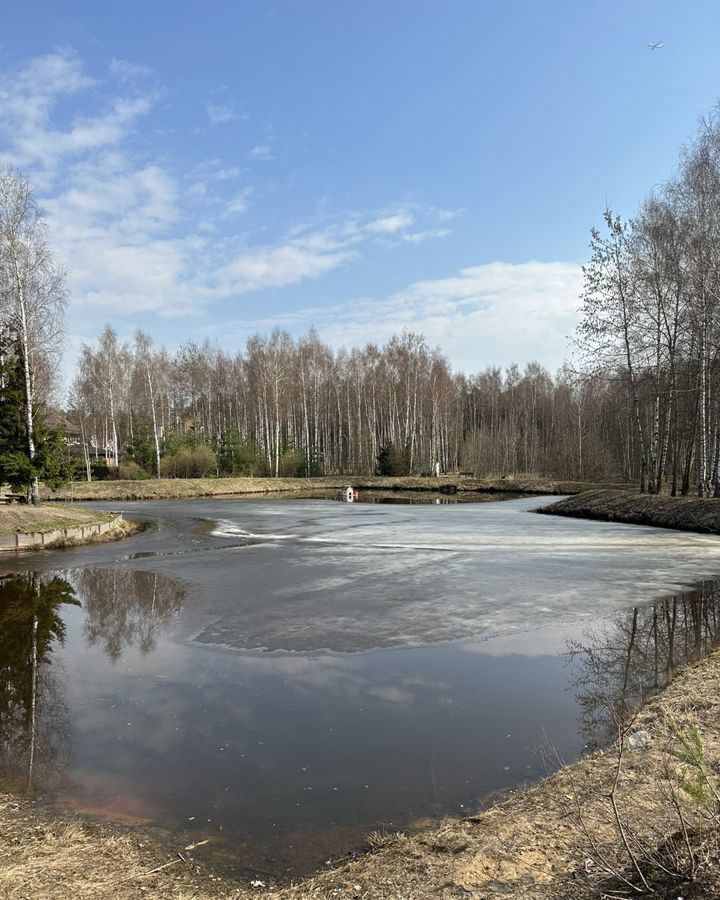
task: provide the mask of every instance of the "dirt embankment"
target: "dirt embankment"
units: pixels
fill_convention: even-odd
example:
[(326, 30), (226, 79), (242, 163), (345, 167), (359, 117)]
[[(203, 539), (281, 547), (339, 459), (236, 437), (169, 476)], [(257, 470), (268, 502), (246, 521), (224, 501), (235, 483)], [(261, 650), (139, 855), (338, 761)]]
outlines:
[(545, 514), (645, 525), (706, 533), (720, 534), (720, 499), (692, 497), (672, 497), (661, 495), (642, 495), (637, 493), (602, 490), (592, 490), (559, 501), (538, 511)]
[(21, 549), (28, 550), (46, 547), (70, 546), (101, 541), (114, 540), (134, 532), (138, 528), (116, 514), (70, 506), (47, 505), (31, 506), (22, 504), (0, 505), (0, 551)]
[[(716, 654), (684, 670), (665, 692), (652, 698), (631, 724), (620, 753), (617, 746), (581, 759), (531, 789), (513, 794), (505, 802), (463, 820), (446, 820), (441, 826), (415, 836), (374, 835), (367, 855), (292, 885), (275, 887), (263, 876), (235, 885), (214, 877), (195, 860), (203, 859), (201, 845), (164, 849), (129, 831), (53, 817), (27, 801), (0, 794), (0, 898), (119, 898), (219, 900), (274, 897), (280, 900), (351, 900), (436, 900), (440, 898), (576, 900), (606, 896), (681, 896), (689, 900), (720, 896), (720, 800), (717, 793), (720, 764), (720, 655)], [(641, 886), (644, 878), (654, 891), (634, 891), (630, 884)]]
[[(193, 479), (152, 479), (132, 481), (108, 480), (89, 482), (75, 482), (54, 493), (48, 490), (43, 491), (43, 500), (104, 500), (121, 501), (192, 498), (282, 492), (305, 492), (335, 490), (348, 483), (361, 490), (445, 492), (452, 493), (473, 493), (574, 494), (598, 486), (590, 483), (551, 480), (530, 476), (521, 476), (510, 478), (479, 478), (467, 476), (448, 475), (436, 478), (414, 476), (404, 477), (348, 476), (306, 478), (215, 478)], [(624, 489), (626, 485), (603, 485), (608, 489)]]
[(0, 535), (13, 534), (17, 531), (29, 533), (76, 527), (104, 522), (111, 518), (111, 514), (94, 510), (68, 506), (61, 508), (56, 505), (43, 505), (35, 506), (17, 503), (9, 505), (0, 505)]

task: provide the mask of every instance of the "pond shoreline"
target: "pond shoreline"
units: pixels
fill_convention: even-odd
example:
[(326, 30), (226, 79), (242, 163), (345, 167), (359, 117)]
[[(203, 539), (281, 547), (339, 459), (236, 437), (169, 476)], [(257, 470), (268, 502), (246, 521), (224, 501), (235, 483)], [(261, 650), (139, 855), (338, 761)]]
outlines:
[[(699, 734), (711, 778), (720, 768), (720, 653), (716, 652), (699, 662), (675, 668), (676, 676), (666, 689), (652, 697), (635, 717), (625, 739), (636, 741), (636, 749), (609, 747), (565, 767), (549, 747), (544, 753), (548, 771), (560, 770), (534, 786), (505, 793), (503, 801), (465, 819), (452, 819), (416, 834), (374, 833), (361, 851), (293, 884), (274, 882), (271, 875), (260, 872), (229, 881), (205, 863), (203, 833), (195, 843), (171, 833), (151, 836), (142, 827), (97, 823), (44, 802), (0, 792), (0, 896), (57, 898), (111, 896), (121, 899), (142, 896), (164, 900), (190, 895), (198, 900), (242, 900), (252, 897), (316, 900), (334, 897), (418, 900), (441, 897), (510, 897), (566, 900), (597, 896), (597, 882), (604, 866), (621, 877), (633, 876), (608, 800), (616, 781), (616, 800), (623, 821), (646, 846), (679, 832), (676, 810), (666, 803), (679, 735)], [(672, 889), (687, 899), (720, 895), (718, 821), (709, 830), (701, 808), (681, 798), (684, 820), (688, 821), (700, 864), (695, 884), (679, 883)]]
[(611, 490), (627, 490), (627, 485), (599, 485), (595, 483), (565, 481), (525, 476), (498, 478), (450, 475), (435, 477), (408, 476), (398, 477), (348, 475), (305, 478), (256, 478), (252, 477), (177, 479), (149, 479), (132, 481), (108, 480), (88, 482), (75, 482), (55, 492), (43, 489), (43, 501), (80, 501), (103, 500), (121, 501), (242, 496), (248, 494), (263, 494), (337, 490), (345, 484), (352, 484), (357, 490), (403, 492), (407, 491), (458, 494), (471, 493), (545, 495), (571, 495), (599, 487)]
[(650, 495), (599, 489), (588, 491), (568, 497), (536, 511), (542, 514), (657, 527), (708, 534), (720, 534), (720, 498), (672, 497), (665, 495)]
[(122, 513), (101, 511), (74, 507), (60, 511), (57, 507), (16, 505), (0, 508), (0, 553), (11, 553), (78, 546), (120, 539), (135, 533), (139, 527), (125, 520)]
[(59, 527), (54, 529), (25, 532), (16, 531), (14, 535), (0, 536), (0, 552), (35, 551), (45, 549), (57, 549), (114, 540), (127, 536), (135, 531), (134, 527), (125, 521), (122, 514), (117, 514), (105, 521), (91, 522), (83, 525)]
[[(202, 845), (168, 846), (128, 827), (98, 824), (57, 812), (37, 801), (0, 794), (3, 827), (0, 831), (0, 887), (10, 896), (55, 898), (109, 896), (125, 898), (141, 896), (165, 900), (189, 893), (198, 900), (243, 900), (250, 897), (314, 900), (338, 896), (352, 898), (405, 898), (456, 897), (575, 898), (595, 896), (603, 866), (625, 877), (633, 873), (607, 797), (616, 782), (615, 798), (626, 829), (632, 828), (638, 839), (650, 842), (679, 831), (677, 812), (667, 800), (669, 763), (678, 747), (677, 735), (697, 734), (702, 743), (707, 771), (714, 772), (720, 764), (720, 652), (687, 666), (663, 692), (651, 698), (633, 719), (620, 754), (617, 746), (585, 756), (532, 787), (514, 792), (503, 802), (463, 819), (447, 819), (439, 826), (413, 835), (378, 833), (369, 836), (367, 852), (293, 884), (275, 885), (262, 873), (241, 882), (224, 880), (202, 864)], [(717, 821), (708, 828), (699, 808), (679, 793), (679, 802), (699, 855), (705, 854), (712, 865), (699, 867), (694, 885), (677, 881), (677, 891), (689, 899), (716, 895), (719, 874), (712, 848), (717, 846)]]

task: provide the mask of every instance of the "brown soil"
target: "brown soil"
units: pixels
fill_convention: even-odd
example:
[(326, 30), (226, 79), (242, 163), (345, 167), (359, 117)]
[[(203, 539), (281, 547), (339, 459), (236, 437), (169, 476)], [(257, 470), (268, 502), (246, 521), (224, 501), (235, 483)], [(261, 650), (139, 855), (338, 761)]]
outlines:
[[(502, 478), (481, 478), (450, 475), (437, 478), (413, 477), (346, 476), (309, 478), (216, 478), (194, 479), (151, 479), (135, 481), (114, 481), (76, 482), (54, 493), (48, 490), (43, 490), (43, 500), (139, 500), (223, 496), (279, 492), (306, 492), (314, 490), (337, 489), (348, 482), (360, 490), (406, 491), (441, 491), (540, 494), (573, 494), (599, 486), (594, 484), (543, 479), (533, 475)], [(603, 485), (609, 489), (623, 489), (626, 485)]]
[(89, 824), (76, 819), (58, 818), (25, 800), (0, 795), (0, 898), (136, 898), (215, 900), (219, 898), (275, 897), (284, 900), (315, 900), (345, 897), (360, 900), (428, 900), (432, 898), (555, 898), (639, 896), (625, 886), (626, 894), (603, 893), (598, 886), (599, 877), (611, 870), (631, 879), (636, 877), (608, 796), (617, 778), (615, 799), (626, 840), (648, 874), (643, 848), (657, 848), (681, 828), (681, 821), (670, 799), (674, 785), (688, 838), (696, 856), (695, 882), (675, 881), (654, 896), (695, 898), (720, 896), (717, 844), (718, 816), (677, 788), (677, 731), (687, 735), (695, 728), (702, 737), (707, 771), (714, 785), (720, 768), (720, 653), (687, 668), (665, 692), (651, 699), (632, 723), (631, 732), (645, 731), (648, 741), (638, 750), (598, 752), (564, 768), (534, 788), (511, 795), (505, 802), (463, 820), (446, 820), (442, 825), (414, 836), (372, 835), (368, 854), (291, 886), (273, 887), (264, 877), (234, 885), (216, 878), (193, 860), (202, 850), (177, 846), (166, 850), (131, 831)]
[(559, 501), (538, 511), (547, 514), (646, 525), (715, 534), (720, 534), (720, 499), (692, 497), (671, 497), (663, 495), (643, 495), (626, 491), (592, 490)]

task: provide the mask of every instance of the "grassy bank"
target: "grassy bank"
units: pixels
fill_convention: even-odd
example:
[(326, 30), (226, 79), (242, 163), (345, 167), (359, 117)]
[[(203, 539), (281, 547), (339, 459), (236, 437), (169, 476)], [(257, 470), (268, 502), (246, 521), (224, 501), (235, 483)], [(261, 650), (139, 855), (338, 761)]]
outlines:
[[(580, 900), (587, 897), (643, 895), (629, 886), (646, 880), (657, 896), (682, 896), (687, 900), (720, 895), (718, 839), (720, 816), (716, 777), (720, 761), (720, 656), (716, 654), (684, 670), (665, 692), (652, 698), (634, 720), (622, 745), (588, 756), (528, 790), (511, 795), (505, 802), (462, 820), (446, 820), (441, 826), (414, 836), (373, 835), (367, 855), (293, 885), (274, 888), (265, 877), (235, 885), (214, 877), (201, 866), (202, 846), (162, 848), (132, 832), (54, 816), (25, 800), (0, 795), (0, 896), (7, 898), (135, 898), (215, 900), (222, 898), (273, 897), (291, 900), (338, 898), (410, 900), (463, 897), (484, 898), (500, 897)], [(636, 736), (643, 735), (637, 749), (629, 749)]]
[[(43, 491), (43, 500), (105, 500), (122, 501), (223, 496), (279, 492), (300, 492), (337, 489), (348, 482), (360, 490), (409, 491), (435, 491), (453, 489), (459, 493), (472, 492), (544, 494), (574, 494), (598, 486), (590, 483), (551, 480), (530, 476), (510, 478), (481, 478), (457, 476), (442, 476), (438, 478), (417, 477), (339, 476), (311, 478), (222, 478), (188, 479), (153, 479), (133, 481), (113, 481), (75, 482), (57, 492)], [(623, 485), (605, 485), (606, 488), (623, 488)]]
[(646, 525), (707, 533), (720, 534), (720, 499), (711, 498), (658, 496), (603, 490), (593, 490), (561, 500), (539, 511), (546, 514)]
[(18, 531), (25, 533), (59, 530), (109, 521), (112, 517), (109, 513), (73, 507), (59, 507), (55, 505), (44, 505), (34, 506), (22, 504), (0, 505), (0, 535), (7, 535), (14, 534)]

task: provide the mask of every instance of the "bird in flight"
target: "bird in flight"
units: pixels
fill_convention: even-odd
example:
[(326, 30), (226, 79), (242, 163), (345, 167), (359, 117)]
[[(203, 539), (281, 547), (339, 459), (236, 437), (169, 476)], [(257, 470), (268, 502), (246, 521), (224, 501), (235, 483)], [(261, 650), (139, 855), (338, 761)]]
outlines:
[(664, 42), (662, 41), (658, 41), (660, 42), (648, 43), (648, 47), (652, 50), (660, 49), (664, 46)]

